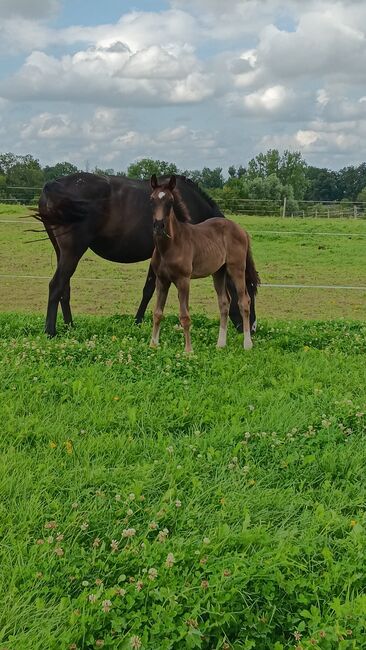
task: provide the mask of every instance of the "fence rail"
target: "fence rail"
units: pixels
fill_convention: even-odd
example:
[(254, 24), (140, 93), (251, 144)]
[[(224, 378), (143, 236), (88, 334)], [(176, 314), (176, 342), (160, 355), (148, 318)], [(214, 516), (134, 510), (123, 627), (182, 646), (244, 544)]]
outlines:
[[(288, 201), (286, 197), (282, 200), (226, 197), (216, 197), (213, 191), (215, 199), (221, 210), (225, 213), (240, 214), (250, 216), (264, 216), (290, 218), (294, 217), (307, 218), (339, 218), (366, 219), (366, 202), (343, 200), (339, 202), (324, 201), (320, 202), (310, 201)], [(13, 186), (0, 188), (0, 203), (26, 205), (35, 205), (38, 201), (42, 187), (29, 187)]]
[(287, 202), (286, 199), (276, 201), (269, 199), (219, 199), (216, 200), (221, 210), (226, 213), (238, 214), (287, 218), (292, 218), (296, 217), (305, 218), (339, 218), (366, 219), (366, 202), (354, 202), (350, 201), (332, 202), (298, 201), (293, 204)]

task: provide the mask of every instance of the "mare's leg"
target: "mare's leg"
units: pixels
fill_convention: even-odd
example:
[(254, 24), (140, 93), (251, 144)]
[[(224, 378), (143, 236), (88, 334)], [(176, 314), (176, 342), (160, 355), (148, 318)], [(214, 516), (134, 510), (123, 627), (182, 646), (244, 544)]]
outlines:
[[(70, 303), (70, 282), (67, 282), (64, 290), (60, 300), (63, 316), (64, 321), (66, 325), (72, 325), (73, 323), (71, 310)], [(54, 235), (52, 229), (49, 228), (47, 231), (48, 235), (53, 246), (54, 247), (57, 259), (57, 263), (59, 263), (60, 255), (60, 248)]]
[(160, 328), (161, 322), (163, 316), (163, 312), (166, 302), (170, 286), (170, 282), (160, 280), (157, 276), (156, 281), (157, 300), (156, 305), (153, 316), (153, 328), (152, 335), (150, 343), (150, 347), (157, 347), (159, 343)]
[(136, 324), (140, 324), (143, 320), (146, 309), (153, 295), (155, 289), (156, 281), (156, 277), (150, 263), (147, 276), (143, 290), (143, 296), (140, 305), (136, 314), (135, 319)]
[[(231, 279), (227, 275), (227, 287), (231, 297), (230, 310), (229, 312), (230, 318), (238, 332), (243, 332), (243, 324), (241, 315), (238, 303), (238, 298), (236, 289), (234, 284)], [(255, 307), (255, 293), (253, 288), (251, 284), (247, 284), (247, 288), (250, 298), (250, 322), (251, 332), (255, 333), (257, 325)]]
[(182, 278), (175, 283), (177, 287), (180, 306), (180, 322), (184, 332), (185, 340), (185, 352), (190, 354), (193, 350), (191, 345), (190, 332), (191, 321), (189, 313), (189, 296), (190, 278)]
[(227, 288), (230, 295), (231, 300), (230, 304), (229, 315), (232, 322), (238, 332), (243, 332), (243, 323), (241, 314), (238, 303), (238, 298), (236, 289), (234, 284), (231, 278), (227, 274)]
[(227, 332), (228, 318), (230, 303), (230, 296), (227, 290), (226, 283), (226, 269), (222, 268), (213, 275), (214, 286), (217, 294), (220, 313), (220, 326), (219, 335), (217, 343), (217, 348), (223, 348), (226, 346)]
[(56, 333), (56, 324), (58, 305), (66, 290), (66, 298), (69, 294), (67, 288), (69, 287), (70, 279), (74, 272), (80, 259), (87, 247), (81, 248), (69, 247), (61, 250), (56, 271), (49, 285), (49, 295), (47, 313), (45, 327), (45, 333), (52, 338)]
[(251, 349), (252, 345), (250, 329), (250, 300), (245, 283), (245, 274), (242, 265), (228, 264), (227, 269), (232, 279), (237, 291), (239, 308), (243, 319), (244, 341), (244, 349)]
[(73, 326), (73, 322), (70, 304), (70, 296), (71, 292), (70, 281), (68, 281), (65, 286), (60, 301), (64, 322), (67, 325)]
[(257, 324), (255, 308), (255, 292), (253, 288), (252, 284), (247, 284), (247, 289), (250, 299), (250, 326), (251, 334), (255, 333), (257, 328)]

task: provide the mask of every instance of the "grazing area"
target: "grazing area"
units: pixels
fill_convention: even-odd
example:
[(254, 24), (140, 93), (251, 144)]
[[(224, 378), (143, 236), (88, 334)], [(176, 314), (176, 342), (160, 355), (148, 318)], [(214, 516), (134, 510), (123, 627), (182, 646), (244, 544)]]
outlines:
[[(252, 238), (253, 255), (263, 283), (282, 284), (336, 285), (366, 286), (365, 250), (366, 246), (366, 221), (343, 219), (290, 219), (234, 216), (235, 220), (248, 231)], [(19, 207), (0, 206), (0, 221), (16, 221), (16, 223), (0, 223), (0, 272), (1, 276), (0, 295), (0, 310), (45, 313), (48, 293), (48, 280), (55, 271), (55, 256), (47, 235), (45, 241), (36, 241), (44, 235), (26, 232), (27, 228), (38, 228), (34, 220), (26, 223), (19, 217), (27, 213), (26, 209)], [(88, 250), (81, 260), (72, 281), (71, 304), (75, 318), (84, 313), (96, 314), (135, 313), (139, 303), (146, 277), (148, 262), (136, 264), (116, 264), (103, 260)], [(366, 291), (348, 291), (316, 289), (280, 289), (263, 287), (258, 294), (257, 309), (258, 317), (295, 319), (366, 318)], [(191, 288), (191, 301), (192, 313), (217, 314), (217, 301), (212, 282), (209, 278), (193, 282)], [(171, 290), (166, 311), (172, 313), (177, 311), (176, 292)]]
[(182, 333), (173, 327), (177, 320), (171, 316), (162, 328), (160, 349), (149, 350), (150, 322), (135, 328), (132, 317), (79, 317), (73, 332), (60, 327), (60, 336), (50, 341), (42, 337), (43, 316), (2, 314), (0, 347), (1, 473), (1, 646), (10, 650), (125, 648), (159, 649), (182, 648), (279, 650), (289, 648), (347, 649), (364, 647), (366, 632), (366, 603), (363, 565), (366, 551), (365, 432), (366, 326), (359, 322), (261, 322), (251, 353), (242, 351), (242, 340), (230, 325), (228, 349), (216, 350), (217, 320), (194, 316), (195, 356), (182, 355)]

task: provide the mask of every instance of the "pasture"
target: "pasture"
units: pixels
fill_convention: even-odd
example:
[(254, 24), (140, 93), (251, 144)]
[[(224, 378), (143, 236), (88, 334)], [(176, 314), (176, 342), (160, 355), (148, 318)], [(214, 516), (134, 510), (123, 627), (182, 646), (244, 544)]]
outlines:
[[(251, 353), (241, 350), (242, 339), (230, 327), (227, 350), (215, 350), (218, 328), (217, 308), (210, 280), (192, 283), (192, 339), (195, 356), (185, 357), (176, 315), (163, 320), (160, 349), (149, 350), (150, 316), (139, 329), (132, 323), (148, 265), (114, 266), (87, 252), (72, 283), (76, 328), (69, 332), (59, 324), (59, 337), (48, 341), (42, 334), (48, 280), (2, 277), (0, 304), (0, 411), (2, 415), (0, 471), (1, 565), (0, 647), (9, 650), (90, 650), (94, 648), (160, 650), (191, 648), (214, 650), (356, 649), (365, 647), (366, 615), (364, 568), (366, 549), (366, 447), (366, 356), (365, 291), (261, 289), (258, 299), (259, 328)], [(240, 218), (253, 235), (253, 250), (259, 272), (266, 283), (337, 284), (366, 285), (365, 252), (366, 223), (359, 221)], [(50, 242), (24, 243), (38, 235), (23, 234), (24, 226), (1, 223), (1, 275), (49, 276), (52, 264)], [(268, 231), (301, 231), (309, 236), (272, 234)], [(176, 314), (176, 298), (172, 290), (168, 312)], [(109, 278), (91, 285), (90, 277)]]
[[(278, 284), (347, 285), (366, 287), (366, 221), (341, 219), (290, 219), (239, 216), (234, 218), (251, 233), (254, 258), (263, 283)], [(55, 256), (50, 241), (36, 241), (44, 235), (26, 232), (26, 228), (37, 228), (37, 222), (24, 223), (20, 217), (28, 213), (21, 207), (0, 206), (0, 221), (16, 221), (16, 223), (0, 223), (0, 273), (1, 277), (0, 310), (45, 313), (48, 292), (48, 279), (55, 271)], [(82, 259), (72, 280), (71, 302), (75, 316), (79, 314), (134, 314), (139, 304), (148, 266), (147, 262), (132, 265), (116, 264), (105, 261), (88, 251)], [(280, 289), (263, 287), (258, 298), (258, 315), (268, 318), (313, 319), (345, 318), (366, 319), (366, 291), (349, 291), (314, 289)], [(192, 312), (217, 316), (216, 295), (212, 286), (212, 279), (192, 282), (191, 291)], [(175, 292), (171, 290), (166, 313), (177, 313), (177, 303)], [(29, 280), (22, 276), (33, 276)]]

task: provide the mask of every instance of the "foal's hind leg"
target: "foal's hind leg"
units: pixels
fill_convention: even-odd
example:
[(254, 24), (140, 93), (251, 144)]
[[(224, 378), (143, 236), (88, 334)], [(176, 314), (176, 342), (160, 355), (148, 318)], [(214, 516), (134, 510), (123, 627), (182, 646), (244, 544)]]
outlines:
[(220, 326), (219, 335), (217, 343), (217, 348), (223, 348), (226, 346), (227, 332), (228, 318), (230, 303), (230, 296), (227, 290), (226, 281), (226, 270), (224, 266), (220, 270), (213, 274), (214, 286), (217, 294), (220, 313)]
[(239, 308), (243, 319), (244, 339), (244, 349), (252, 349), (252, 344), (250, 328), (250, 300), (245, 283), (245, 271), (242, 267), (242, 265), (238, 265), (228, 264), (227, 269), (235, 285), (237, 291)]
[(163, 281), (156, 277), (156, 284), (157, 300), (156, 305), (153, 316), (153, 328), (152, 335), (150, 343), (150, 347), (157, 347), (159, 343), (160, 328), (161, 322), (163, 316), (163, 312), (166, 302), (170, 286), (170, 282), (166, 281)]

